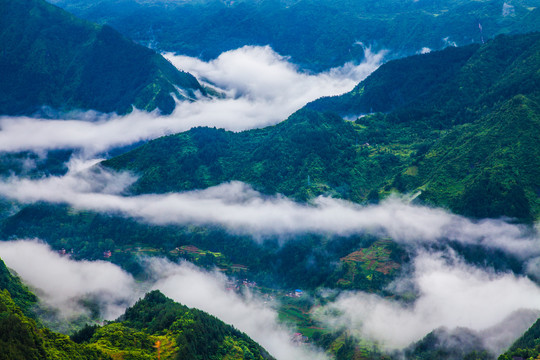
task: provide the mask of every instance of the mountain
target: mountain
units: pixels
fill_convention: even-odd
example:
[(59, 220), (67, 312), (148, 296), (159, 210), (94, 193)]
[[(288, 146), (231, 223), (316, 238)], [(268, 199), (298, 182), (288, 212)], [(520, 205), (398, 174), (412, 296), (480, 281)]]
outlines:
[[(141, 176), (131, 189), (135, 193), (150, 193), (188, 190), (208, 187), (232, 180), (240, 180), (251, 184), (266, 193), (280, 193), (304, 200), (333, 189), (357, 200), (361, 199), (359, 187), (351, 183), (380, 183), (385, 174), (385, 165), (358, 153), (354, 142), (358, 130), (353, 124), (343, 121), (340, 117), (302, 109), (285, 121), (275, 126), (238, 133), (210, 128), (195, 128), (187, 132), (158, 139), (132, 151), (102, 163), (116, 170), (131, 170)], [(360, 166), (372, 170), (361, 178), (355, 176)]]
[(518, 339), (514, 343), (506, 352), (499, 356), (498, 360), (534, 359), (537, 359), (540, 354), (540, 319), (539, 319)]
[(52, 332), (47, 329), (39, 328), (34, 320), (26, 316), (15, 304), (11, 298), (8, 291), (4, 290), (0, 292), (0, 359), (34, 359), (38, 360), (51, 359), (72, 359), (103, 360), (112, 358), (97, 350), (85, 345), (80, 345), (70, 341), (68, 336)]
[(158, 354), (163, 359), (273, 359), (266, 351), (243, 333), (200, 310), (188, 308), (169, 299), (157, 291), (152, 291), (130, 308), (117, 320), (102, 326), (88, 325), (70, 337), (44, 328), (18, 306), (22, 303), (26, 307), (29, 302), (36, 302), (37, 298), (21, 284), (18, 278), (10, 274), (0, 259), (0, 359), (104, 359), (154, 359)]
[[(336, 112), (343, 115), (369, 113), (373, 110), (385, 113), (360, 118), (356, 122), (360, 124), (373, 123), (376, 117), (378, 128), (400, 129), (408, 134), (402, 145), (410, 144), (412, 138), (421, 143), (408, 167), (395, 176), (392, 185), (399, 191), (423, 191), (420, 198), (440, 206), (446, 206), (458, 213), (479, 217), (507, 216), (530, 220), (537, 218), (540, 213), (539, 151), (540, 91), (540, 76), (537, 71), (540, 61), (540, 33), (517, 36), (500, 36), (480, 48), (449, 49), (437, 54), (429, 54), (387, 63), (347, 95), (322, 99), (310, 104), (309, 108)], [(446, 59), (447, 69), (440, 70), (430, 64), (445, 52), (451, 55)], [(365, 140), (371, 143), (389, 142), (376, 136), (368, 136)], [(404, 73), (408, 74), (406, 81), (400, 81)], [(410, 81), (421, 77), (420, 82)]]
[(65, 11), (42, 0), (0, 0), (0, 41), (2, 48), (0, 55), (0, 66), (2, 77), (0, 84), (0, 114), (11, 115), (32, 115), (45, 106), (56, 110), (91, 109), (103, 112), (115, 112), (123, 114), (131, 111), (132, 107), (148, 111), (158, 109), (163, 113), (171, 113), (175, 106), (174, 96), (180, 99), (193, 99), (196, 92), (206, 92), (192, 75), (177, 70), (173, 65), (156, 53), (127, 39), (108, 26), (99, 26), (76, 18)]
[(540, 2), (536, 0), (493, 1), (441, 0), (418, 1), (408, 0), (383, 0), (375, 2), (367, 0), (240, 0), (235, 1), (213, 0), (187, 1), (91, 0), (49, 0), (86, 19), (111, 26), (138, 42), (150, 45), (161, 50), (177, 52), (206, 59), (216, 58), (222, 52), (248, 45), (269, 45), (280, 54), (291, 56), (293, 62), (304, 68), (318, 71), (341, 65), (349, 61), (360, 61), (364, 55), (363, 44), (378, 49), (387, 48), (396, 56), (412, 55), (428, 48), (436, 50), (454, 44), (461, 46), (486, 40), (503, 33), (520, 33), (540, 30)]
[[(155, 193), (203, 188), (232, 180), (243, 181), (266, 193), (280, 193), (304, 201), (322, 193), (360, 202), (375, 201), (393, 191), (406, 192), (421, 192), (420, 200), (450, 209), (455, 212), (475, 217), (491, 217), (508, 216), (531, 222), (540, 215), (540, 155), (538, 146), (540, 135), (540, 76), (537, 70), (540, 65), (540, 33), (527, 35), (500, 36), (482, 46), (474, 45), (391, 61), (381, 67), (348, 94), (316, 101), (278, 125), (256, 130), (234, 133), (216, 129), (200, 128), (154, 140), (132, 151), (104, 162), (105, 166), (118, 170), (129, 170), (141, 176), (131, 189), (132, 193)], [(343, 120), (340, 116), (368, 113), (352, 122)]]
[[(167, 357), (162, 352), (162, 358), (189, 359), (252, 359), (256, 360), (273, 359), (266, 351), (243, 333), (231, 326), (225, 324), (218, 319), (202, 311), (186, 307), (167, 298), (158, 291), (152, 291), (125, 312), (115, 323), (128, 328), (148, 334), (154, 334), (157, 339), (163, 338), (161, 345), (165, 348), (168, 344), (171, 356)], [(100, 328), (90, 340), (100, 342)], [(102, 329), (107, 329), (110, 324)]]
[(2, 260), (0, 260), (0, 359), (37, 359), (83, 359), (92, 360), (111, 359), (107, 355), (86, 345), (79, 345), (70, 340), (68, 336), (56, 333), (40, 326), (39, 321), (35, 321), (34, 314), (29, 310), (37, 304), (37, 297), (24, 286), (18, 277), (12, 275), (6, 267)]
[(36, 296), (22, 283), (18, 277), (13, 275), (5, 265), (5, 264), (0, 258), (0, 290), (7, 290), (9, 293), (11, 298), (16, 306), (23, 310), (26, 315), (31, 315), (31, 308), (36, 304), (38, 300)]

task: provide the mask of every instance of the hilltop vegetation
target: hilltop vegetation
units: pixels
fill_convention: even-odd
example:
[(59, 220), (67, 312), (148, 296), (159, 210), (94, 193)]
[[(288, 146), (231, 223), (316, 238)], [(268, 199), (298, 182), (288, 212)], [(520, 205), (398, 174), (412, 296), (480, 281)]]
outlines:
[(499, 356), (498, 360), (526, 359), (537, 359), (540, 354), (540, 319), (539, 319), (518, 339), (514, 343), (507, 351)]
[[(49, 0), (80, 16), (104, 24), (108, 24), (135, 40), (159, 49), (210, 59), (225, 51), (248, 45), (269, 45), (280, 54), (291, 56), (293, 62), (307, 68), (318, 71), (341, 65), (346, 62), (363, 60), (364, 52), (363, 43), (377, 49), (385, 48), (400, 56), (415, 54), (425, 47), (432, 49), (441, 49), (453, 43), (460, 46), (481, 42), (502, 33), (517, 33), (540, 30), (540, 2), (536, 0), (515, 0), (508, 2), (487, 0), (475, 1), (460, 0), (410, 1), (381, 0), (376, 2), (365, 0), (318, 0), (282, 1), (278, 0), (238, 1), (207, 0), (203, 1), (174, 1), (103, 0), (99, 1), (79, 0)], [(483, 28), (483, 34), (479, 28), (479, 22)]]
[[(100, 26), (78, 19), (61, 9), (42, 0), (0, 0), (0, 41), (3, 49), (0, 53), (0, 66), (3, 78), (0, 84), (0, 114), (16, 115), (33, 114), (44, 106), (63, 111), (75, 109), (91, 109), (104, 112), (128, 113), (133, 107), (149, 111), (157, 109), (164, 113), (170, 113), (176, 105), (171, 93), (181, 99), (194, 96), (195, 91), (205, 92), (192, 75), (177, 70), (173, 65), (156, 53), (125, 38), (109, 26)], [(178, 89), (183, 89), (184, 95)]]
[[(421, 199), (465, 215), (480, 217), (508, 216), (531, 221), (540, 215), (538, 160), (539, 126), (540, 76), (536, 70), (540, 63), (540, 33), (520, 36), (501, 36), (479, 48), (448, 49), (438, 54), (430, 54), (387, 63), (350, 93), (343, 96), (322, 99), (309, 105), (309, 108), (331, 110), (341, 114), (368, 113), (372, 110), (385, 113), (367, 116), (356, 121), (361, 124), (377, 122), (377, 127), (383, 129), (397, 129), (417, 136), (418, 150), (409, 165), (395, 175), (392, 186), (399, 191), (422, 191)], [(414, 77), (424, 77), (423, 83), (430, 84), (422, 90), (409, 86), (410, 82), (399, 82), (390, 90), (390, 79), (400, 77), (404, 72)], [(446, 53), (451, 55), (440, 60), (449, 65), (445, 72), (433, 71), (430, 62)], [(369, 136), (365, 139), (371, 143), (392, 143), (394, 139)], [(389, 94), (387, 102), (377, 103), (383, 94)], [(462, 58), (460, 66), (455, 69), (456, 58)], [(404, 143), (411, 143), (411, 138), (402, 138)], [(424, 61), (429, 63), (426, 71), (423, 67)]]
[(28, 310), (28, 303), (35, 303), (38, 299), (23, 286), (18, 278), (10, 275), (4, 264), (0, 259), (0, 359), (41, 359), (102, 359), (155, 359), (159, 353), (162, 359), (247, 359), (254, 360), (273, 359), (268, 353), (246, 335), (205, 312), (187, 307), (172, 301), (157, 291), (150, 292), (122, 315), (118, 320), (102, 326), (88, 325), (70, 337), (49, 330), (28, 316), (27, 311), (22, 311), (18, 304), (22, 304)]
[(266, 351), (243, 333), (224, 323), (212, 316), (197, 309), (192, 309), (172, 301), (158, 291), (152, 291), (130, 308), (116, 321), (101, 327), (97, 326), (88, 326), (72, 336), (71, 339), (86, 346), (96, 349), (110, 356), (114, 359), (122, 358), (137, 359), (155, 359), (158, 352), (162, 359), (190, 359), (201, 360), (205, 359), (214, 360), (223, 359), (238, 360), (242, 359), (259, 360), (273, 359)]
[(79, 345), (70, 340), (68, 336), (52, 332), (45, 328), (41, 328), (38, 322), (31, 317), (30, 307), (36, 305), (37, 297), (21, 284), (20, 279), (10, 274), (4, 263), (0, 259), (0, 359), (12, 360), (19, 359), (34, 359), (38, 360), (53, 359), (69, 359), (104, 360), (110, 358), (98, 350), (86, 345)]
[(28, 316), (32, 315), (32, 307), (35, 306), (38, 300), (36, 296), (23, 284), (18, 277), (13, 275), (5, 265), (5, 264), (0, 258), (0, 290), (6, 290), (8, 291), (13, 302), (17, 306), (22, 310), (24, 314)]
[[(397, 60), (385, 64), (348, 94), (320, 100), (306, 106), (325, 113), (302, 109), (281, 124), (261, 129), (235, 133), (215, 129), (199, 128), (155, 140), (139, 148), (102, 163), (116, 170), (130, 170), (141, 176), (131, 189), (133, 193), (156, 193), (204, 188), (226, 181), (238, 180), (249, 183), (265, 193), (281, 193), (299, 200), (308, 200), (321, 193), (361, 202), (375, 201), (392, 191), (407, 192), (422, 191), (420, 199), (465, 215), (476, 217), (510, 216), (526, 221), (537, 218), (540, 213), (538, 170), (540, 166), (538, 153), (540, 80), (537, 70), (540, 63), (540, 33), (512, 37), (501, 36), (482, 46), (476, 45)], [(342, 115), (369, 113), (374, 112), (351, 123), (330, 112)]]

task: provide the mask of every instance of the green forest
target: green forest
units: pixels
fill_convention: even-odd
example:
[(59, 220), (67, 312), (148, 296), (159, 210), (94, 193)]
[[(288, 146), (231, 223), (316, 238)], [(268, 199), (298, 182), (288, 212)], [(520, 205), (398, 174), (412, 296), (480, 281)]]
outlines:
[[(540, 78), (537, 70), (540, 63), (540, 33), (528, 35), (500, 36), (484, 45), (455, 48), (388, 62), (361, 83), (350, 93), (338, 97), (321, 99), (300, 110), (280, 124), (262, 129), (234, 133), (219, 129), (199, 128), (155, 140), (102, 164), (115, 170), (129, 170), (141, 176), (131, 189), (134, 194), (179, 191), (204, 188), (233, 180), (243, 181), (268, 194), (280, 193), (305, 202), (321, 194), (334, 196), (362, 203), (378, 200), (393, 192), (421, 192), (419, 199), (429, 204), (445, 207), (459, 214), (475, 217), (509, 216), (529, 223), (540, 216), (539, 188), (539, 122)], [(339, 115), (366, 114), (353, 121), (343, 120)]]
[[(504, 13), (502, 1), (481, 0), (477, 1), (460, 0), (408, 1), (382, 0), (375, 2), (367, 0), (266, 0), (163, 2), (158, 1), (112, 0), (93, 1), (85, 0), (50, 0), (76, 15), (101, 24), (108, 24), (138, 42), (165, 51), (176, 52), (211, 60), (225, 51), (236, 49), (245, 45), (269, 45), (281, 55), (288, 56), (302, 68), (319, 71), (342, 65), (347, 62), (360, 62), (364, 57), (364, 45), (376, 50), (388, 48), (395, 58), (415, 54), (425, 47), (436, 51), (453, 44), (460, 46), (481, 42), (501, 34), (523, 33), (540, 30), (540, 13), (537, 0), (514, 0), (508, 3), (511, 7)], [(479, 22), (484, 29), (480, 33)]]
[(102, 112), (126, 114), (134, 107), (148, 111), (158, 109), (164, 113), (171, 113), (176, 105), (171, 93), (180, 99), (184, 98), (177, 89), (184, 89), (191, 98), (197, 90), (204, 94), (205, 90), (191, 74), (178, 71), (175, 67), (155, 52), (137, 44), (121, 35), (109, 26), (99, 26), (77, 18), (63, 10), (42, 0), (1, 0), (0, 5), (0, 41), (2, 48), (0, 55), (0, 66), (3, 78), (0, 84), (0, 113), (11, 115), (31, 115), (41, 110), (44, 106), (60, 111), (93, 109)]
[(273, 359), (267, 352), (245, 334), (202, 311), (186, 307), (167, 298), (158, 291), (150, 292), (132, 306), (116, 321), (108, 322), (104, 325), (87, 325), (69, 336), (49, 330), (35, 317), (40, 305), (38, 298), (11, 273), (0, 259), (0, 359), (12, 360), (47, 359), (121, 359), (132, 360), (155, 359), (194, 359), (207, 360), (229, 359), (269, 360)]
[[(127, 114), (134, 109), (172, 114), (178, 99), (192, 101), (211, 92), (189, 74), (179, 70), (150, 48), (164, 49), (208, 59), (243, 45), (270, 45), (281, 54), (289, 54), (295, 71), (317, 72), (351, 61), (361, 62), (367, 49), (392, 48), (391, 58), (348, 93), (315, 100), (274, 126), (236, 132), (201, 126), (146, 142), (141, 141), (103, 154), (91, 171), (129, 172), (138, 178), (126, 190), (112, 195), (123, 197), (201, 190), (236, 180), (248, 184), (265, 199), (290, 200), (299, 206), (317, 206), (317, 196), (349, 201), (342, 204), (372, 208), (394, 196), (410, 199), (410, 203), (465, 217), (468, 224), (503, 223), (520, 233), (524, 244), (540, 219), (540, 38), (539, 25), (537, 0), (514, 0), (511, 4), (482, 0), (407, 1), (287, 0), (173, 2), (148, 0), (50, 1), (100, 25), (80, 19), (43, 0), (0, 0), (0, 115), (43, 115), (90, 109), (107, 113)], [(118, 265), (141, 286), (155, 280), (144, 261), (153, 256), (178, 264), (187, 261), (227, 281), (236, 295), (265, 298), (280, 324), (285, 326), (301, 347), (315, 346), (331, 359), (495, 360), (479, 332), (463, 328), (430, 328), (421, 340), (395, 351), (346, 326), (329, 325), (317, 317), (316, 311), (340, 300), (340, 295), (359, 293), (411, 309), (422, 295), (420, 287), (406, 283), (402, 292), (395, 289), (413, 275), (422, 251), (439, 254), (451, 265), (481, 269), (494, 278), (510, 275), (538, 285), (530, 257), (499, 247), (444, 238), (412, 245), (377, 229), (342, 235), (313, 231), (274, 235), (255, 235), (214, 225), (155, 225), (119, 213), (97, 212), (44, 201), (0, 199), (0, 240), (39, 239), (71, 261), (102, 261)], [(0, 259), (0, 359), (120, 359), (271, 360), (274, 356), (239, 330), (202, 311), (175, 302), (156, 290), (147, 293), (115, 320), (104, 321), (98, 305), (88, 301), (89, 314), (69, 323), (61, 319), (39, 298), (40, 290), (27, 287)], [(46, 180), (52, 175), (66, 175), (70, 160), (87, 155), (72, 149), (0, 153), (0, 180)], [(498, 360), (537, 359), (540, 354), (540, 322), (534, 323)], [(420, 54), (419, 43), (438, 50)], [(94, 193), (80, 185), (89, 197)]]

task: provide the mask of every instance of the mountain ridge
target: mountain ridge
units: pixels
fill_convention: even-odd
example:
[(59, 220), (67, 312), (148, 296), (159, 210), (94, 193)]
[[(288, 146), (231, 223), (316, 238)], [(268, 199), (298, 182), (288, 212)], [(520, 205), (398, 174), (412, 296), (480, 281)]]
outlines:
[(269, 353), (239, 330), (202, 311), (176, 303), (156, 290), (149, 292), (131, 307), (116, 321), (107, 322), (103, 325), (87, 325), (69, 337), (50, 330), (34, 319), (28, 311), (22, 311), (19, 305), (27, 306), (28, 296), (34, 305), (37, 300), (36, 296), (23, 285), (18, 277), (12, 275), (0, 258), (0, 359), (85, 359), (89, 360), (128, 359), (154, 359), (159, 351), (161, 359), (229, 359), (274, 360)]
[[(102, 112), (116, 112), (122, 114), (130, 112), (133, 106), (139, 109), (149, 111), (158, 109), (163, 113), (171, 113), (175, 106), (175, 98), (195, 99), (195, 93), (205, 94), (205, 90), (191, 74), (179, 71), (169, 62), (151, 50), (133, 43), (108, 26), (99, 26), (77, 18), (63, 10), (42, 0), (22, 0), (18, 1), (0, 0), (0, 6), (3, 10), (0, 16), (0, 42), (4, 44), (0, 57), (0, 68), (4, 77), (0, 85), (0, 115), (32, 115), (39, 112), (43, 106), (61, 111), (93, 109)], [(186, 92), (185, 96), (181, 94), (180, 89)]]
[[(280, 193), (304, 201), (324, 193), (362, 203), (385, 196), (393, 191), (406, 192), (422, 191), (421, 200), (473, 217), (513, 217), (529, 222), (540, 216), (540, 200), (536, 194), (540, 186), (535, 170), (525, 175), (526, 179), (520, 180), (517, 169), (522, 168), (540, 167), (534, 144), (539, 139), (538, 128), (532, 125), (537, 122), (540, 77), (536, 70), (540, 63), (540, 33), (525, 35), (501, 36), (480, 47), (475, 45), (397, 60), (382, 66), (348, 94), (317, 101), (300, 110), (278, 125), (234, 134), (220, 130), (200, 128), (152, 141), (142, 147), (101, 163), (115, 170), (129, 170), (141, 176), (131, 189), (136, 194), (188, 190), (206, 187), (233, 180), (243, 181), (266, 193)], [(388, 100), (372, 110), (379, 111), (351, 122), (340, 119), (336, 114), (348, 115), (343, 109), (370, 112), (370, 99), (377, 99), (379, 94), (389, 92), (394, 85), (408, 98), (382, 97)], [(510, 172), (489, 170), (496, 164), (489, 163), (500, 144), (507, 144), (504, 167), (515, 169)], [(410, 82), (394, 83), (406, 68), (413, 79), (424, 77), (420, 87), (407, 92)], [(467, 131), (474, 131), (477, 138), (450, 158), (453, 142), (462, 141)], [(463, 167), (459, 158), (475, 154), (481, 155), (476, 162)], [(476, 200), (482, 205), (468, 207), (471, 187), (477, 189)], [(503, 133), (499, 128), (518, 130), (520, 121), (529, 131)], [(482, 180), (488, 176), (493, 195), (483, 190)], [(452, 172), (439, 170), (443, 166), (461, 170)], [(508, 207), (504, 205), (507, 199), (516, 199)], [(511, 114), (514, 121), (513, 125), (506, 120)], [(490, 208), (495, 195), (497, 205)], [(440, 77), (438, 69), (447, 69)], [(495, 143), (489, 141), (493, 137), (500, 140)], [(525, 145), (518, 148), (512, 144)]]

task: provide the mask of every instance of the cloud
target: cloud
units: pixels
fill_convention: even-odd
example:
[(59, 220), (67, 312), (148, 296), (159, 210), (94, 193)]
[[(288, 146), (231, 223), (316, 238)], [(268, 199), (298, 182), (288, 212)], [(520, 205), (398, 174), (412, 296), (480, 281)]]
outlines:
[(291, 330), (278, 323), (276, 311), (268, 304), (253, 294), (247, 293), (243, 295), (226, 290), (228, 279), (221, 273), (204, 271), (187, 262), (176, 264), (160, 258), (148, 258), (143, 261), (152, 279), (139, 284), (128, 274), (115, 265), (104, 261), (75, 261), (52, 250), (46, 245), (37, 241), (21, 240), (0, 243), (0, 256), (8, 266), (16, 271), (23, 281), (38, 291), (41, 298), (46, 304), (59, 310), (62, 315), (68, 318), (87, 313), (81, 305), (79, 300), (89, 298), (97, 300), (102, 309), (104, 318), (114, 320), (147, 291), (157, 288), (173, 300), (205, 311), (236, 327), (258, 342), (278, 360), (324, 360), (325, 356), (309, 346), (298, 346), (293, 343)]
[[(450, 329), (464, 327), (471, 329), (497, 354), (508, 346), (533, 323), (540, 312), (540, 288), (529, 279), (509, 274), (497, 274), (465, 264), (459, 258), (440, 253), (434, 254), (421, 252), (414, 261), (414, 271), (404, 279), (398, 279), (392, 288), (399, 296), (400, 290), (411, 288), (396, 283), (412, 281), (418, 297), (412, 302), (403, 302), (362, 292), (343, 292), (336, 300), (315, 311), (315, 317), (329, 328), (348, 328), (354, 334), (377, 342), (386, 349), (402, 348), (420, 339), (434, 329), (445, 327)], [(53, 251), (46, 245), (37, 241), (21, 240), (0, 243), (0, 257), (21, 276), (24, 282), (36, 289), (47, 305), (58, 308), (65, 317), (83, 314), (87, 311), (80, 304), (79, 299), (91, 298), (97, 300), (106, 319), (114, 319), (149, 289), (158, 289), (173, 300), (207, 312), (236, 327), (258, 342), (278, 359), (325, 359), (324, 355), (312, 347), (295, 345), (291, 339), (292, 331), (278, 322), (274, 304), (249, 291), (237, 293), (227, 289), (229, 279), (221, 273), (202, 270), (187, 262), (177, 264), (161, 258), (144, 258), (142, 262), (151, 278), (143, 283), (136, 283), (131, 276), (113, 264), (101, 261), (74, 261)]]
[(324, 355), (313, 348), (295, 345), (292, 341), (292, 331), (278, 323), (277, 312), (261, 299), (249, 292), (242, 295), (226, 289), (227, 279), (224, 275), (216, 272), (206, 272), (187, 262), (176, 264), (163, 259), (152, 258), (147, 260), (147, 265), (151, 273), (158, 279), (152, 288), (159, 289), (167, 296), (185, 305), (203, 310), (244, 332), (266, 349), (277, 359), (284, 360), (310, 360), (327, 359)]
[[(529, 279), (511, 274), (495, 274), (488, 271), (467, 265), (455, 257), (448, 263), (441, 254), (421, 253), (414, 261), (415, 266), (413, 280), (418, 290), (418, 296), (414, 303), (408, 304), (374, 295), (360, 292), (342, 293), (335, 302), (321, 309), (318, 315), (319, 319), (332, 327), (345, 326), (364, 337), (375, 340), (388, 349), (402, 348), (420, 339), (434, 329), (441, 327), (451, 328), (464, 327), (478, 331), (487, 330), (507, 320), (518, 311), (524, 309), (540, 310), (540, 288)], [(495, 347), (495, 351), (511, 344), (535, 320), (529, 316), (527, 324), (513, 327), (516, 332), (499, 337), (489, 331), (485, 331), (486, 345)]]
[(89, 156), (117, 147), (124, 146), (169, 134), (185, 131), (197, 126), (208, 126), (237, 131), (268, 126), (282, 121), (307, 103), (323, 96), (336, 95), (349, 91), (379, 66), (383, 60), (384, 52), (373, 53), (366, 49), (366, 60), (360, 65), (347, 64), (320, 74), (309, 74), (302, 72), (269, 47), (247, 46), (221, 54), (217, 59), (207, 62), (184, 56), (167, 55), (168, 59), (177, 66), (212, 84), (228, 96), (224, 98), (200, 98), (194, 102), (180, 102), (171, 116), (160, 116), (157, 112), (151, 113), (135, 110), (127, 116), (91, 112), (72, 114), (71, 119), (39, 119), (27, 117), (0, 117), (0, 151), (10, 152), (27, 150), (42, 151), (48, 149), (80, 149)]
[[(316, 198), (309, 204), (298, 203), (280, 195), (270, 196), (263, 195), (244, 183), (235, 181), (206, 189), (176, 193), (129, 196), (122, 195), (123, 189), (136, 179), (128, 173), (114, 173), (98, 166), (84, 168), (94, 162), (72, 162), (71, 169), (65, 176), (57, 177), (52, 176), (36, 180), (13, 178), (0, 181), (0, 195), (24, 203), (40, 202), (65, 203), (77, 208), (121, 215), (157, 225), (180, 224), (218, 225), (228, 229), (231, 233), (248, 234), (255, 236), (291, 235), (307, 233), (319, 233), (331, 235), (349, 235), (367, 232), (382, 236), (388, 236), (403, 244), (436, 244), (449, 240), (503, 250), (524, 258), (531, 258), (540, 255), (540, 240), (536, 231), (525, 226), (517, 225), (494, 219), (475, 221), (439, 209), (411, 204), (405, 197), (392, 197), (377, 205), (363, 206), (346, 201), (322, 196)], [(535, 269), (534, 264), (530, 264), (531, 272)]]
[(51, 250), (49, 246), (36, 240), (25, 240), (27, 241), (0, 242), (0, 256), (10, 268), (14, 269), (17, 273), (31, 288), (35, 289), (43, 302), (48, 306), (59, 310), (62, 316), (68, 318), (75, 317), (88, 312), (80, 301), (86, 299), (97, 300), (102, 312), (101, 315), (106, 319), (113, 319), (122, 314), (126, 307), (136, 299), (134, 291), (137, 287), (133, 277), (111, 263), (100, 261), (84, 261), (76, 262)]

